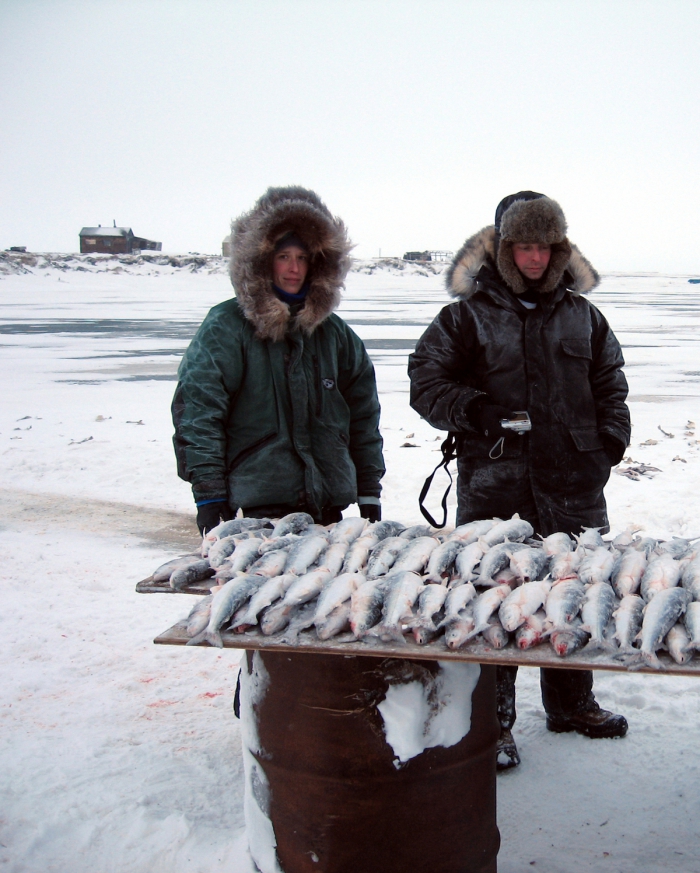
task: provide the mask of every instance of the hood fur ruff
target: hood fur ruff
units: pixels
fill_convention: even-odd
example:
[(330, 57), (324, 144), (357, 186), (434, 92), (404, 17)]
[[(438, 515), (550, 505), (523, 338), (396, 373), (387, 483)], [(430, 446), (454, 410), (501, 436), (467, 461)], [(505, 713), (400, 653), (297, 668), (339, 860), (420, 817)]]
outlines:
[(295, 317), (293, 326), (309, 334), (336, 309), (340, 302), (344, 280), (351, 264), (349, 254), (352, 248), (343, 221), (334, 217), (315, 193), (299, 186), (271, 188), (260, 198), (252, 209), (232, 222), (232, 245), (230, 265), (230, 278), (245, 317), (255, 326), (257, 338), (281, 341), (290, 326), (290, 307), (276, 296), (273, 289), (272, 260), (275, 246), (280, 238), (291, 232), (301, 238), (309, 253), (308, 290), (304, 306)]
[[(476, 277), (482, 267), (489, 262), (495, 268), (498, 256), (498, 270), (502, 278), (516, 294), (522, 293), (527, 289), (524, 280), (512, 259), (512, 243), (502, 241), (498, 246), (495, 226), (487, 226), (466, 241), (453, 260), (446, 277), (446, 287), (452, 296), (467, 299), (474, 293), (477, 287)], [(544, 293), (555, 289), (566, 272), (567, 287), (573, 295), (586, 294), (598, 285), (600, 280), (598, 273), (576, 247), (565, 238), (561, 242), (552, 245), (552, 255), (545, 280), (540, 290)]]

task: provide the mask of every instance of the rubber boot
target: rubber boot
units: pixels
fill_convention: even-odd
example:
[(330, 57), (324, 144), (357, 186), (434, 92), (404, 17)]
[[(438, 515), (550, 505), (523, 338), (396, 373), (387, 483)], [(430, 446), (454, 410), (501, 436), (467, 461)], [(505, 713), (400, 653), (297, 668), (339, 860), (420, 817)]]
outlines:
[(516, 718), (515, 699), (515, 684), (518, 666), (498, 666), (496, 672), (497, 714), (501, 728), (501, 733), (497, 745), (497, 771), (502, 771), (514, 768), (520, 764), (520, 757), (511, 730)]
[(590, 738), (613, 738), (624, 737), (628, 729), (628, 723), (623, 716), (600, 708), (592, 693), (593, 676), (591, 671), (551, 669), (541, 669), (541, 686), (543, 703), (547, 715), (546, 724), (548, 730), (559, 733), (574, 731)]

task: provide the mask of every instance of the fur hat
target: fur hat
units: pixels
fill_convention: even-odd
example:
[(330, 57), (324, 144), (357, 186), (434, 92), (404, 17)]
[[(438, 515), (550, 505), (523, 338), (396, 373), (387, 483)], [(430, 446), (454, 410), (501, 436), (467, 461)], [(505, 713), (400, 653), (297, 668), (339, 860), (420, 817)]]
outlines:
[[(315, 192), (297, 186), (270, 189), (259, 199), (251, 210), (232, 222), (230, 276), (237, 298), (245, 316), (255, 327), (258, 338), (280, 341), (291, 326), (309, 334), (339, 306), (344, 279), (351, 265), (350, 253), (352, 246), (342, 220), (334, 217)], [(277, 297), (273, 290), (272, 271), (272, 258), (279, 242), (289, 240), (291, 234), (309, 254), (308, 290), (304, 306), (295, 317), (292, 326), (290, 308)]]
[(543, 293), (553, 290), (560, 280), (571, 256), (571, 246), (566, 236), (567, 226), (563, 211), (557, 202), (541, 194), (528, 190), (503, 198), (496, 211), (495, 225), (498, 241), (496, 265), (502, 277), (517, 295), (527, 290), (526, 282), (513, 260), (512, 249), (513, 243), (551, 245), (551, 259), (540, 288)]

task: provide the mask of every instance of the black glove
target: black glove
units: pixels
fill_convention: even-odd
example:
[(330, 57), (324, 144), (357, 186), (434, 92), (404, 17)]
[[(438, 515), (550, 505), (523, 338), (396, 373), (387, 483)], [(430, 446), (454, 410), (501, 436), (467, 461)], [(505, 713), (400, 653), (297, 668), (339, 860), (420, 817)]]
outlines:
[(377, 522), (381, 520), (381, 508), (380, 504), (370, 503), (361, 503), (359, 505), (360, 517), (367, 519), (371, 522)]
[(199, 531), (202, 536), (208, 531), (217, 526), (221, 521), (225, 521), (233, 519), (234, 515), (227, 501), (223, 500), (214, 502), (205, 503), (197, 507), (197, 512), (196, 521)]
[(612, 466), (616, 466), (622, 461), (627, 447), (620, 440), (608, 433), (604, 432), (599, 434), (600, 440)]
[(510, 435), (512, 431), (504, 429), (500, 423), (502, 419), (511, 419), (515, 414), (507, 408), (492, 403), (485, 397), (479, 397), (467, 407), (467, 417), (471, 425), (484, 436), (496, 439)]

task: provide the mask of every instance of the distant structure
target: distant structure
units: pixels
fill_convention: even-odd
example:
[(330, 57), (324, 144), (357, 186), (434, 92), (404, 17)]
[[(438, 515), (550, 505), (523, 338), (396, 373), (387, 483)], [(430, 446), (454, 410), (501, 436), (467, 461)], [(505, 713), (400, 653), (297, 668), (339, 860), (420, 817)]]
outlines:
[(225, 258), (230, 258), (231, 252), (231, 237), (229, 233), (222, 242), (222, 256)]
[(431, 262), (429, 261), (448, 261), (452, 259), (454, 255), (454, 253), (450, 251), (428, 251), (418, 252), (417, 251), (404, 253), (403, 260), (412, 261)]
[(26, 253), (27, 248), (25, 247), (27, 246), (11, 246), (5, 250), (9, 252), (20, 253)]
[(130, 254), (144, 250), (162, 251), (162, 243), (135, 236), (131, 228), (117, 227), (115, 221), (112, 227), (84, 227), (80, 232), (80, 253), (89, 253)]

